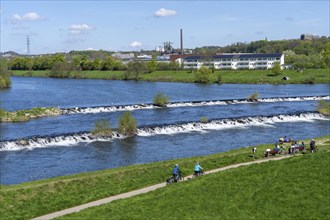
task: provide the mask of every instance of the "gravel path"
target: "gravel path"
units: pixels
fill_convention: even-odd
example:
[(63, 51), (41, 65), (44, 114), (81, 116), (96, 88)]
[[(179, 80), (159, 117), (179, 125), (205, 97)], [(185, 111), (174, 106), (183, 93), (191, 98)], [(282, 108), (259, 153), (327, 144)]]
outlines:
[[(102, 199), (91, 202), (81, 205), (52, 213), (35, 218), (32, 220), (46, 220), (51, 219), (80, 211), (84, 209), (112, 202), (112, 201), (120, 199), (127, 198), (146, 193), (166, 186), (166, 182), (154, 185), (140, 189), (117, 195)], [(265, 162), (269, 161), (278, 160), (284, 159), (290, 157), (288, 154), (284, 156), (267, 158), (265, 159), (252, 161), (250, 162), (235, 164), (228, 166), (211, 170), (207, 171), (205, 171), (205, 174), (209, 174), (218, 172), (242, 166), (246, 166), (252, 164), (256, 164)], [(184, 181), (188, 180), (192, 178), (192, 175), (184, 177)]]

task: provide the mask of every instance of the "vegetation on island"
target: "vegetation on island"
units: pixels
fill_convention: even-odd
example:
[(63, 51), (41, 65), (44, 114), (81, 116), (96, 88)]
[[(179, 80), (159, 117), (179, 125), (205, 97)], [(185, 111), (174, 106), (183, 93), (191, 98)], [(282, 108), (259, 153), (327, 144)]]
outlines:
[(62, 110), (58, 108), (52, 107), (36, 107), (31, 109), (25, 110), (19, 110), (11, 112), (8, 112), (3, 109), (0, 109), (0, 122), (23, 122), (28, 121), (32, 119), (43, 117), (52, 116), (56, 116), (62, 114)]
[(118, 132), (123, 135), (128, 136), (133, 136), (136, 134), (137, 128), (137, 124), (135, 119), (132, 115), (131, 112), (124, 112), (118, 119)]
[[(272, 219), (329, 219), (329, 190), (323, 190), (329, 187), (329, 177), (328, 167), (330, 145), (329, 136), (315, 138), (318, 148), (318, 152), (312, 154), (307, 151), (302, 155), (283, 160), (233, 169), (172, 185), (144, 195), (118, 201), (98, 207), (91, 208), (72, 215), (65, 216), (62, 218), (89, 219), (104, 219), (110, 215), (115, 219), (124, 218), (128, 219), (148, 217), (158, 219), (180, 219), (183, 215), (187, 218), (202, 218), (206, 216), (211, 218), (219, 218), (248, 219), (253, 218), (262, 219), (266, 216)], [(251, 151), (252, 146), (229, 151), (211, 155), (177, 159), (146, 164), (141, 164), (73, 175), (57, 177), (14, 185), (1, 185), (0, 197), (1, 195), (0, 211), (3, 219), (28, 219), (107, 197), (127, 192), (163, 182), (171, 175), (171, 171), (174, 164), (179, 164), (184, 176), (192, 174), (195, 161), (199, 161), (205, 171), (230, 165), (254, 160)], [(254, 158), (258, 160), (263, 158), (264, 152), (267, 148), (272, 148), (274, 144), (256, 145), (257, 151)], [(287, 208), (279, 210), (275, 209), (273, 204), (280, 204), (284, 207), (290, 207), (298, 202), (300, 207), (299, 212), (292, 212), (292, 209)], [(173, 213), (173, 207), (181, 207), (175, 210), (179, 213)], [(191, 204), (200, 208), (200, 209), (191, 208)], [(303, 140), (306, 144), (311, 140)]]
[(256, 92), (252, 94), (247, 98), (247, 101), (254, 102), (258, 102), (259, 97), (259, 93), (257, 92)]
[(95, 122), (95, 126), (93, 130), (90, 132), (94, 135), (100, 136), (104, 136), (111, 137), (112, 135), (112, 129), (111, 129), (109, 121), (104, 119), (100, 119)]
[(156, 106), (162, 107), (166, 107), (166, 106), (169, 102), (169, 97), (164, 94), (160, 92), (159, 92), (154, 96), (153, 100), (153, 104)]
[(317, 111), (320, 113), (327, 116), (330, 116), (330, 103), (327, 102), (323, 100), (321, 100), (318, 102)]
[(204, 116), (203, 115), (200, 119), (200, 122), (203, 123), (208, 123), (209, 121), (208, 117)]

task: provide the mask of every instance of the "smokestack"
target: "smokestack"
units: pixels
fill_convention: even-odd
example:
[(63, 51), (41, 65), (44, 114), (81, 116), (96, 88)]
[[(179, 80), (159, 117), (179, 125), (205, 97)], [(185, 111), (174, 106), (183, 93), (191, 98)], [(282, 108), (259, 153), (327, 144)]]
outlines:
[(181, 68), (183, 68), (183, 38), (182, 29), (180, 29), (180, 44), (181, 46), (180, 59)]
[(30, 39), (28, 34), (27, 36), (27, 40), (26, 38), (27, 42), (27, 55), (30, 55)]
[(181, 51), (181, 55), (183, 55), (183, 38), (182, 29), (180, 29), (180, 39)]

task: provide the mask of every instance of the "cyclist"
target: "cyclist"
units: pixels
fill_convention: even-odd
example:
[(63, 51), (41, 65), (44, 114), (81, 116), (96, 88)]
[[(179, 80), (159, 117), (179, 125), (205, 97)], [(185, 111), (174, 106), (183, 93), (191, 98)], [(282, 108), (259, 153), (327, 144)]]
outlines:
[(181, 176), (181, 170), (180, 172), (179, 166), (180, 165), (176, 164), (173, 169), (172, 174), (175, 180), (176, 183), (180, 178)]
[(197, 176), (203, 173), (203, 169), (199, 164), (199, 162), (196, 162), (194, 169), (195, 175)]

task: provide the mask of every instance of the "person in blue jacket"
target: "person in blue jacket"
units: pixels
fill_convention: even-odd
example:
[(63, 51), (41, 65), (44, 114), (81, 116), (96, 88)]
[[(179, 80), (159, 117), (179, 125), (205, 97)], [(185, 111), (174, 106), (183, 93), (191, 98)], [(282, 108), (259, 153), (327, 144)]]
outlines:
[(195, 175), (199, 175), (200, 174), (203, 172), (203, 168), (199, 165), (199, 162), (196, 162), (194, 169)]
[(181, 170), (180, 172), (179, 166), (180, 165), (176, 164), (173, 169), (172, 174), (176, 182), (180, 179), (181, 175)]

